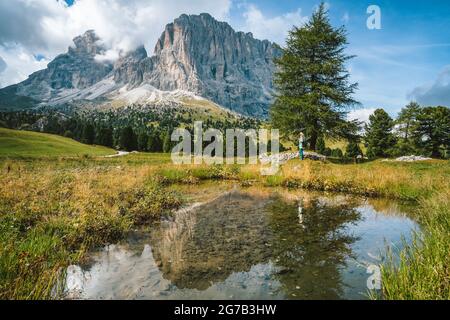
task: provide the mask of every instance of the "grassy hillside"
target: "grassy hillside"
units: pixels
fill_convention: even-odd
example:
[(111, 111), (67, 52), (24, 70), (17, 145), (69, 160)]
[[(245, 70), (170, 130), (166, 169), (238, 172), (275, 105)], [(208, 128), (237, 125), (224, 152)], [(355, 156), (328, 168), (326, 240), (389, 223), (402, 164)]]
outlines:
[[(325, 142), (326, 147), (333, 149), (339, 148), (340, 149), (345, 153), (348, 143), (348, 142), (342, 139), (336, 140), (326, 139)], [(364, 154), (366, 154), (367, 151), (365, 146), (364, 143), (360, 143), (359, 146)]]
[(92, 146), (83, 144), (71, 139), (55, 135), (35, 132), (13, 130), (2, 128), (0, 128), (0, 158), (11, 157), (30, 157), (34, 158), (39, 157), (77, 156), (87, 155), (96, 156), (115, 154), (115, 151), (109, 148), (97, 146)]

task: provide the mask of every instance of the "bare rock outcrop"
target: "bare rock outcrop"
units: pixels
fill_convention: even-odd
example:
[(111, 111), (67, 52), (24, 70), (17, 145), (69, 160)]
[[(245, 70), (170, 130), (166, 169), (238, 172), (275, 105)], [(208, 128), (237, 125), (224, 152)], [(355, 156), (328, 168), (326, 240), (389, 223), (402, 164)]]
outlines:
[(95, 56), (103, 54), (106, 49), (98, 43), (100, 39), (96, 36), (94, 31), (90, 30), (81, 36), (77, 37), (73, 40), (74, 46), (69, 48), (67, 53), (57, 56), (53, 61), (49, 63), (46, 69), (38, 71), (30, 75), (28, 79), (21, 83), (14, 85), (16, 95), (29, 97), (44, 102), (50, 101), (58, 96), (70, 93), (90, 87), (102, 80), (112, 71), (113, 67), (111, 63), (97, 61)]

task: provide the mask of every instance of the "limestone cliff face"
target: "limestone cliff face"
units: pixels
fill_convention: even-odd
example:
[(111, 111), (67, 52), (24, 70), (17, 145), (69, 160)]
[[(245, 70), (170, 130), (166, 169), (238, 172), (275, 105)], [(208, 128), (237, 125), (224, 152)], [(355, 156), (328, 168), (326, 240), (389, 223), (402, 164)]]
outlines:
[(274, 66), (273, 59), (281, 54), (281, 49), (271, 42), (254, 39), (251, 33), (235, 32), (228, 23), (218, 21), (208, 14), (199, 15), (182, 15), (172, 23), (168, 24), (156, 44), (153, 56), (149, 57), (146, 50), (143, 46), (123, 55), (115, 63), (101, 62), (95, 58), (105, 52), (93, 30), (74, 39), (74, 46), (69, 48), (68, 52), (57, 57), (48, 65), (47, 69), (36, 72), (23, 82), (8, 88), (8, 93), (14, 91), (16, 95), (29, 97), (47, 103), (103, 97), (110, 98), (118, 95), (113, 92), (141, 88), (140, 93), (152, 86), (155, 90), (168, 91), (181, 90), (193, 93), (239, 113), (254, 116), (265, 116), (272, 99)]
[(113, 77), (115, 82), (121, 84), (126, 84), (132, 87), (139, 85), (143, 82), (143, 75), (145, 71), (144, 66), (142, 62), (147, 58), (147, 50), (142, 46), (137, 49), (119, 58), (114, 65)]
[(240, 113), (252, 115), (262, 115), (267, 112), (267, 108), (271, 101), (273, 74), (275, 70), (273, 59), (281, 54), (279, 47), (267, 41), (262, 41), (254, 39), (251, 33), (235, 32), (226, 22), (218, 22), (208, 14), (187, 16), (183, 15), (167, 26), (157, 43), (155, 49), (155, 61), (152, 65), (151, 71), (145, 74), (144, 79), (161, 90), (169, 90), (180, 89), (194, 92), (217, 103)]

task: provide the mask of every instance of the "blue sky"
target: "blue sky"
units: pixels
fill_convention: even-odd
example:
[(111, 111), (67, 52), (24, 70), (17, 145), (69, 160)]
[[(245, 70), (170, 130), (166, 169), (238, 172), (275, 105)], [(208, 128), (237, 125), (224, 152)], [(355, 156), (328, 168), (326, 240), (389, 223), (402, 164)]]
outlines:
[[(220, 20), (228, 21), (236, 30), (251, 31), (258, 38), (263, 38), (282, 43), (287, 31), (293, 24), (301, 25), (321, 1), (311, 0), (252, 0), (171, 0), (108, 0), (65, 0), (68, 6), (54, 0), (13, 0), (0, 3), (0, 56), (2, 63), (0, 70), (0, 87), (23, 80), (32, 72), (42, 68), (59, 53), (64, 52), (74, 36), (82, 33), (89, 28), (95, 29), (114, 49), (123, 50), (143, 41), (150, 53), (165, 24), (183, 13), (193, 13), (208, 12)], [(407, 1), (403, 0), (328, 0), (327, 4), (333, 26), (346, 25), (349, 40), (348, 53), (358, 56), (348, 64), (353, 80), (360, 84), (355, 97), (362, 103), (362, 108), (352, 114), (356, 117), (365, 118), (376, 108), (382, 107), (394, 116), (409, 100), (417, 100), (423, 104), (435, 104), (450, 105), (450, 12), (450, 1), (426, 0)], [(369, 30), (366, 26), (366, 21), (369, 16), (366, 12), (368, 5), (378, 5), (381, 10), (382, 30)]]
[[(336, 26), (344, 24), (348, 32), (348, 53), (356, 55), (349, 65), (353, 79), (359, 83), (359, 89), (356, 96), (365, 109), (371, 110), (380, 107), (384, 108), (394, 115), (410, 100), (418, 100), (424, 104), (435, 103), (450, 105), (450, 87), (444, 85), (439, 99), (434, 99), (433, 90), (436, 86), (440, 87), (439, 75), (448, 71), (447, 67), (450, 63), (450, 5), (450, 1), (437, 1), (376, 0), (366, 1), (331, 0), (327, 2), (332, 23)], [(262, 12), (266, 12), (268, 17), (275, 16), (301, 8), (303, 15), (310, 16), (314, 7), (320, 2), (311, 0), (301, 1), (286, 0), (288, 1), (258, 1), (258, 7)], [(382, 30), (369, 30), (366, 26), (366, 21), (369, 16), (366, 12), (368, 5), (377, 4), (381, 10)], [(239, 10), (235, 7), (232, 11), (232, 19), (239, 20)], [(448, 77), (443, 77), (442, 81), (447, 82)], [(364, 114), (364, 110), (355, 114)]]

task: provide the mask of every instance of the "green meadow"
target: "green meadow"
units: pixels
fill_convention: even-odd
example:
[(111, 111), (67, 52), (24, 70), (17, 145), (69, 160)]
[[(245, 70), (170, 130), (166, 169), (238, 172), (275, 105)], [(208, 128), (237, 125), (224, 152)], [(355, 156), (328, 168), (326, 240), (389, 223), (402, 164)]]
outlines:
[(450, 205), (450, 161), (438, 160), (413, 163), (403, 163), (374, 161), (361, 164), (339, 164), (327, 162), (292, 160), (282, 166), (276, 176), (261, 176), (259, 166), (241, 165), (196, 165), (179, 166), (172, 164), (169, 154), (151, 153), (137, 153), (111, 159), (103, 156), (116, 153), (111, 149), (85, 145), (66, 138), (46, 134), (0, 129), (0, 299), (55, 299), (62, 297), (57, 289), (68, 265), (83, 262), (91, 249), (118, 241), (137, 228), (148, 228), (150, 222), (186, 203), (186, 198), (174, 185), (186, 184), (192, 188), (204, 181), (221, 181), (248, 186), (297, 188), (403, 200), (415, 204), (417, 221), (423, 226), (423, 233), (415, 236), (415, 241), (401, 253), (400, 264), (388, 261), (382, 266), (383, 294), (372, 297), (387, 299), (450, 299)]
[(116, 152), (108, 147), (98, 146), (86, 145), (71, 139), (55, 135), (44, 133), (40, 133), (28, 131), (22, 131), (0, 128), (0, 157), (10, 157), (15, 158), (19, 157), (30, 158), (55, 157), (63, 156), (68, 157), (77, 157), (85, 155), (90, 156), (97, 156), (110, 155)]

